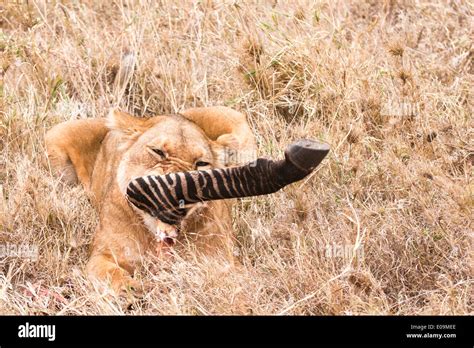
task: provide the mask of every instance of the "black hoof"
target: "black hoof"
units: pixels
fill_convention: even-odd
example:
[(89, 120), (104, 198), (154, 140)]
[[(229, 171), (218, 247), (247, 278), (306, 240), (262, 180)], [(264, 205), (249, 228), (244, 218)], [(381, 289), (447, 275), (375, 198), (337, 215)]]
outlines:
[(285, 158), (298, 168), (303, 171), (310, 172), (315, 168), (316, 168), (329, 152), (330, 148), (328, 144), (316, 142), (316, 141), (306, 139), (302, 139), (293, 143), (288, 146), (285, 152)]

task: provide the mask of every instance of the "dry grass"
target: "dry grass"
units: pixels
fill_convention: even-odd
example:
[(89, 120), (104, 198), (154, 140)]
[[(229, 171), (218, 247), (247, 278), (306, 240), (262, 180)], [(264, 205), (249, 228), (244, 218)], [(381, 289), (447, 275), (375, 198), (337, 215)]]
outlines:
[[(0, 180), (3, 190), (0, 196), (0, 245), (27, 245), (39, 248), (37, 262), (11, 255), (0, 259), (0, 314), (213, 314), (236, 313), (271, 314), (473, 314), (473, 145), (473, 5), (464, 1), (386, 1), (269, 2), (265, 3), (204, 1), (192, 3), (115, 1), (109, 2), (80, 1), (49, 4), (30, 2), (26, 4), (3, 3), (0, 7), (0, 71), (2, 79), (0, 107)], [(190, 106), (227, 105), (246, 112), (257, 135), (260, 155), (278, 156), (288, 143), (303, 136), (330, 142), (333, 152), (314, 175), (273, 195), (238, 202), (234, 215), (242, 267), (238, 270), (229, 270), (211, 261), (200, 263), (185, 258), (159, 266), (151, 259), (137, 275), (150, 288), (144, 299), (129, 307), (125, 299), (114, 299), (93, 290), (82, 273), (97, 218), (81, 188), (62, 187), (48, 170), (43, 139), (46, 130), (63, 120), (103, 116), (112, 104), (141, 115), (178, 111)], [(126, 91), (111, 83), (119, 68), (116, 63), (126, 51), (136, 55), (138, 64)]]

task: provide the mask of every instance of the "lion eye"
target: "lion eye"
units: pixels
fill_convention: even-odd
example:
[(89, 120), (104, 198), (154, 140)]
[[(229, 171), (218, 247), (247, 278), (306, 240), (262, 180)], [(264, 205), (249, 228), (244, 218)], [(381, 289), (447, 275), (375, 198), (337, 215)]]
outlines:
[(196, 163), (196, 167), (202, 167), (209, 166), (210, 164), (209, 162), (201, 161), (197, 161)]
[(166, 156), (164, 152), (162, 150), (158, 149), (152, 149), (152, 151), (160, 156), (160, 157), (165, 158)]

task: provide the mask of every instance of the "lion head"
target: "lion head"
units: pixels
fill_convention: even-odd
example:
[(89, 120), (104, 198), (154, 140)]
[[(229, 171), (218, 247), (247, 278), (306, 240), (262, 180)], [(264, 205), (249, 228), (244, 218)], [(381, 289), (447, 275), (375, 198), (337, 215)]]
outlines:
[[(147, 118), (139, 118), (118, 110), (112, 110), (108, 117), (107, 126), (120, 137), (120, 150), (121, 156), (118, 166), (116, 179), (121, 193), (125, 196), (127, 187), (130, 181), (138, 177), (150, 175), (161, 175), (170, 173), (222, 167), (226, 165), (226, 160), (229, 150), (235, 149), (238, 142), (233, 134), (218, 134), (215, 140), (211, 139), (205, 131), (199, 125), (182, 115), (177, 114), (163, 115)], [(145, 214), (141, 210), (135, 209), (142, 217), (147, 227), (161, 238), (170, 237), (175, 237), (177, 229)], [(194, 209), (189, 210), (188, 215), (194, 213), (197, 207), (201, 207), (207, 203), (196, 205)], [(209, 125), (208, 129), (214, 130), (216, 125)]]

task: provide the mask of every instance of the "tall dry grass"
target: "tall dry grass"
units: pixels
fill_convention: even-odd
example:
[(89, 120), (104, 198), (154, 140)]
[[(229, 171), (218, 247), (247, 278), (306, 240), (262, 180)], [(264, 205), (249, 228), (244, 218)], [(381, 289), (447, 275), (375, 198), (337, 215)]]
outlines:
[[(473, 4), (467, 1), (361, 1), (242, 2), (228, 1), (172, 2), (122, 1), (106, 2), (83, 1), (8, 3), (0, 4), (1, 113), (0, 136), (0, 243), (5, 257), (0, 258), (0, 314), (249, 314), (473, 314), (473, 166), (474, 162), (473, 105)], [(213, 261), (199, 262), (179, 256), (173, 263), (159, 264), (150, 259), (136, 275), (149, 289), (143, 299), (134, 303), (95, 291), (82, 274), (97, 217), (80, 187), (63, 187), (51, 174), (45, 157), (44, 134), (51, 126), (65, 120), (90, 117), (103, 117), (112, 104), (141, 116), (179, 111), (191, 106), (227, 105), (245, 112), (257, 136), (260, 155), (278, 156), (294, 138), (309, 137), (330, 143), (333, 151), (313, 176), (274, 195), (239, 201), (233, 214), (242, 266), (232, 271)], [(120, 70), (120, 59), (127, 53), (136, 57), (135, 71), (126, 89), (113, 82)], [(4, 248), (25, 245), (39, 254), (34, 261)]]

